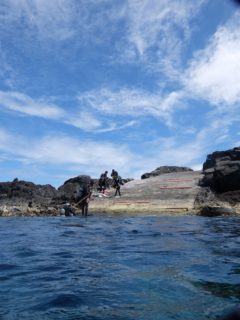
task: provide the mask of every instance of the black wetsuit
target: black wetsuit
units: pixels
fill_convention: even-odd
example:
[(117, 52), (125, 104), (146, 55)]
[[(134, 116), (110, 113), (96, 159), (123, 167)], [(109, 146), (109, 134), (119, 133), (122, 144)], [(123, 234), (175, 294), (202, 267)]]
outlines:
[(108, 181), (107, 172), (106, 172), (102, 174), (101, 175), (99, 181), (99, 186), (100, 192), (103, 192), (103, 194), (105, 190), (108, 186)]
[(79, 200), (80, 206), (82, 210), (82, 214), (83, 216), (87, 216), (88, 212), (88, 204), (90, 196), (90, 188), (87, 186), (83, 186), (81, 189), (81, 195)]
[(113, 187), (117, 190), (115, 192), (115, 196), (117, 196), (117, 193), (120, 197), (121, 195), (120, 191), (121, 185), (120, 187), (121, 182), (119, 178), (115, 178), (117, 179), (114, 179), (114, 182)]

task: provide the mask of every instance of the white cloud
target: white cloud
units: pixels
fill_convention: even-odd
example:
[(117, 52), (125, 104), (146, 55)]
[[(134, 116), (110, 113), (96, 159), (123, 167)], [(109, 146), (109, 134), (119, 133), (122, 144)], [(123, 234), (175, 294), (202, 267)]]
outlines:
[(214, 35), (207, 47), (196, 55), (185, 75), (185, 79), (186, 89), (194, 95), (206, 100), (215, 105), (233, 105), (240, 102), (240, 25), (239, 20), (240, 16), (238, 13), (234, 20), (228, 25), (220, 27)]
[(114, 165), (123, 166), (127, 164), (131, 155), (125, 146), (115, 146), (114, 144), (103, 142), (98, 143), (90, 140), (78, 140), (67, 136), (63, 136), (48, 136), (36, 142), (36, 147), (31, 148), (31, 150), (25, 150), (24, 155), (33, 160), (56, 164), (68, 164), (66, 163), (91, 166)]
[(90, 91), (83, 94), (79, 95), (79, 101), (81, 105), (86, 105), (101, 112), (106, 114), (117, 115), (127, 115), (131, 116), (136, 117), (143, 115), (150, 115), (156, 117), (165, 121), (169, 126), (171, 123), (171, 116), (173, 111), (181, 105), (182, 92), (172, 92), (168, 95), (162, 97), (160, 94), (156, 94), (142, 90), (134, 89), (130, 89), (124, 88), (117, 91), (113, 91), (109, 89), (105, 88), (98, 91)]
[(17, 24), (21, 21), (24, 21), (24, 25), (28, 27), (28, 31), (36, 32), (40, 38), (56, 39), (59, 41), (67, 39), (72, 37), (74, 33), (74, 19), (76, 11), (75, 1), (71, 0), (56, 0), (52, 1), (44, 0), (17, 0), (19, 1), (12, 0), (8, 0), (2, 8), (3, 13), (0, 20), (2, 26), (4, 27), (4, 24), (12, 25)]
[(155, 142), (156, 146), (156, 150), (161, 150), (155, 156), (158, 160), (161, 165), (169, 165), (186, 166), (190, 166), (197, 161), (202, 154), (203, 150), (203, 144), (201, 140), (198, 136), (195, 136), (194, 139), (187, 142), (179, 142), (179, 136), (173, 136), (169, 138), (162, 138)]
[(57, 0), (52, 1), (46, 0), (1, 0), (5, 2), (1, 9), (2, 13), (0, 17), (0, 22), (2, 29), (8, 32), (10, 27), (15, 27), (20, 24), (24, 35), (28, 38), (43, 40), (49, 40), (53, 43), (69, 40), (73, 40), (78, 43), (95, 41), (98, 42), (104, 41), (104, 35), (106, 35), (114, 29), (114, 24), (118, 22), (122, 15), (122, 6), (115, 4), (108, 0)]
[[(131, 62), (136, 58), (136, 52), (141, 61), (163, 64), (168, 70), (173, 69), (171, 65), (177, 62), (183, 48), (183, 42), (189, 39), (191, 32), (190, 23), (203, 4), (207, 0), (199, 0), (196, 2), (189, 0), (174, 0), (170, 1), (164, 0), (123, 0), (120, 4), (107, 0), (89, 1), (79, 0), (56, 0), (52, 1), (46, 0), (2, 0), (6, 3), (2, 7), (2, 14), (0, 18), (1, 29), (8, 33), (11, 27), (15, 27), (20, 23), (26, 41), (32, 39), (49, 40), (57, 42), (74, 39), (75, 43), (82, 45), (84, 43), (104, 43), (116, 35), (115, 41), (111, 43), (114, 51), (115, 45), (119, 50), (117, 52), (126, 58), (132, 57)], [(116, 52), (113, 54), (116, 62)], [(150, 51), (154, 49), (154, 53)]]
[(121, 125), (119, 125), (113, 122), (110, 122), (109, 126), (108, 124), (108, 127), (101, 129), (100, 129), (95, 132), (101, 133), (106, 132), (104, 133), (118, 130), (120, 130), (130, 127), (135, 126), (138, 122), (139, 121), (131, 120), (133, 121), (129, 121)]
[(234, 123), (238, 123), (240, 119), (232, 114), (223, 117), (215, 114), (208, 118), (208, 123), (204, 126), (192, 136), (184, 137), (185, 133), (183, 130), (173, 135), (166, 138), (157, 138), (144, 144), (144, 149), (149, 151), (140, 160), (139, 166), (142, 170), (150, 171), (160, 166), (167, 165), (187, 166), (195, 170), (201, 170), (203, 163), (206, 159), (207, 154), (212, 153), (219, 145), (222, 150), (226, 146), (237, 146), (235, 136), (231, 135), (230, 129)]
[(136, 124), (136, 121), (133, 120), (120, 124), (113, 121), (107, 121), (105, 123), (97, 118), (94, 112), (86, 111), (86, 107), (81, 110), (77, 107), (71, 112), (57, 106), (49, 102), (42, 99), (34, 99), (24, 94), (18, 92), (10, 91), (0, 91), (0, 107), (4, 108), (4, 109), (13, 111), (17, 113), (27, 115), (25, 116), (39, 117), (64, 123), (75, 127), (85, 131), (98, 133), (101, 132), (107, 132), (124, 129), (124, 128), (132, 126)]
[(4, 148), (5, 150), (12, 136), (5, 130), (0, 128), (0, 146), (3, 146)]
[(97, 119), (96, 119), (92, 113), (84, 111), (81, 111), (78, 116), (78, 114), (77, 114), (73, 117), (71, 117), (67, 120), (64, 122), (86, 131), (94, 131), (102, 126), (101, 122)]
[(104, 168), (111, 168), (115, 167), (122, 168), (123, 172), (127, 173), (130, 167), (129, 163), (133, 163), (134, 156), (126, 145), (110, 143), (102, 141), (100, 142), (95, 142), (91, 140), (77, 139), (70, 137), (70, 136), (58, 134), (58, 135), (45, 136), (41, 138), (36, 138), (26, 137), (18, 135), (17, 137), (9, 132), (0, 129), (0, 151), (8, 155), (8, 158), (17, 160), (29, 165), (54, 165), (55, 167), (60, 166), (73, 166), (84, 169), (85, 172), (90, 172), (94, 169), (95, 173), (99, 173)]
[[(129, 34), (129, 42), (132, 43), (140, 55), (142, 55), (151, 47), (156, 45), (160, 39), (161, 45), (165, 42), (165, 48), (168, 44), (166, 37), (167, 31), (169, 36), (169, 31), (172, 35), (174, 29), (173, 26), (174, 24), (181, 28), (187, 28), (186, 22), (193, 6), (191, 3), (184, 1), (172, 1), (170, 2), (166, 0), (158, 1), (160, 0), (145, 0), (141, 1), (137, 0), (128, 1)], [(161, 35), (163, 38), (159, 39)]]
[(111, 121), (105, 120), (107, 121), (101, 121), (95, 117), (94, 112), (85, 111), (81, 111), (78, 115), (77, 113), (74, 117), (69, 117), (69, 119), (64, 121), (67, 124), (69, 124), (76, 127), (88, 132), (97, 133), (104, 133), (123, 129), (133, 126), (138, 122), (133, 120), (122, 124), (109, 120)]
[(229, 132), (229, 128), (234, 122), (240, 120), (229, 116), (225, 118), (221, 117), (209, 119), (208, 125), (204, 127), (193, 136), (188, 136), (181, 140), (185, 133), (180, 131), (167, 138), (158, 138), (154, 140), (146, 141), (142, 141), (139, 150), (133, 151), (125, 144), (102, 141), (96, 142), (92, 140), (71, 138), (70, 136), (61, 134), (47, 135), (41, 138), (25, 137), (18, 135), (14, 135), (4, 130), (0, 130), (0, 150), (4, 157), (1, 161), (6, 161), (7, 158), (18, 161), (30, 167), (46, 167), (53, 166), (64, 172), (71, 170), (71, 175), (84, 174), (89, 174), (94, 177), (98, 177), (99, 173), (107, 169), (118, 168), (122, 176), (127, 177), (139, 178), (145, 172), (153, 170), (162, 165), (168, 165), (187, 166), (197, 170), (201, 169), (200, 163), (204, 161), (207, 154), (212, 152), (213, 148), (216, 148), (216, 143), (230, 145), (234, 142)]
[(117, 168), (123, 177), (130, 177), (137, 178), (146, 171), (152, 170), (161, 165), (182, 165), (186, 166), (196, 162), (202, 151), (200, 143), (195, 141), (187, 144), (179, 144), (178, 137), (173, 137), (166, 139), (160, 139), (154, 142), (143, 143), (143, 148), (134, 154), (126, 145), (117, 143), (117, 144), (102, 141), (96, 142), (89, 140), (71, 138), (70, 136), (58, 134), (58, 135), (45, 136), (41, 138), (24, 137), (19, 135), (16, 137), (7, 131), (0, 130), (0, 142), (4, 141), (4, 144), (0, 143), (0, 151), (6, 154), (8, 158), (17, 160), (30, 168), (36, 166), (47, 167), (53, 164), (55, 168), (64, 167), (63, 171), (69, 170), (77, 172), (81, 174), (90, 174), (96, 177), (104, 170), (108, 169)]
[(65, 116), (65, 111), (60, 108), (54, 105), (50, 105), (43, 101), (35, 101), (28, 96), (18, 92), (9, 91), (5, 92), (0, 90), (0, 106), (10, 110), (25, 114), (30, 116), (34, 116), (51, 119), (60, 119)]
[(2, 44), (0, 40), (0, 66), (1, 64), (0, 73), (0, 79), (2, 80), (4, 84), (11, 88), (15, 85), (13, 84), (16, 83), (16, 75), (15, 71), (8, 62), (7, 56), (5, 52)]
[(191, 32), (191, 28), (190, 24), (195, 15), (206, 1), (204, 0), (195, 1), (187, 0), (174, 0), (170, 1), (166, 0), (127, 0), (125, 15), (127, 28), (124, 38), (125, 42), (121, 42), (120, 49), (124, 61), (130, 60), (132, 62), (136, 62), (136, 57), (149, 68), (156, 71), (160, 69), (165, 72), (168, 77), (172, 76), (176, 74), (176, 68), (180, 67), (180, 61), (182, 52), (184, 48), (184, 44), (190, 39)]
[[(9, 37), (16, 36), (16, 43), (30, 53), (32, 48), (39, 49), (39, 40), (41, 44), (40, 49), (53, 54), (57, 44), (63, 45), (62, 50), (63, 55), (58, 57), (62, 62), (66, 60), (65, 40), (73, 40), (71, 47), (72, 52), (79, 54), (79, 48), (84, 48), (90, 46), (107, 45), (111, 46), (111, 56), (104, 56), (105, 61), (117, 63), (121, 61), (133, 63), (139, 63), (146, 68), (156, 71), (162, 70), (169, 77), (176, 77), (181, 64), (180, 58), (186, 41), (190, 38), (191, 30), (190, 24), (193, 18), (207, 0), (199, 0), (195, 2), (191, 0), (124, 0), (118, 3), (107, 0), (78, 0), (56, 0), (52, 1), (46, 0), (3, 0), (2, 13), (0, 17), (0, 28), (2, 37)], [(41, 41), (51, 41), (49, 47)]]
[(93, 116), (90, 112), (82, 111), (70, 112), (49, 102), (42, 99), (33, 99), (27, 95), (18, 92), (10, 91), (0, 91), (0, 107), (22, 114), (29, 116), (45, 118), (45, 119), (54, 120), (79, 128), (85, 131), (93, 131), (97, 129), (101, 128), (101, 122)]

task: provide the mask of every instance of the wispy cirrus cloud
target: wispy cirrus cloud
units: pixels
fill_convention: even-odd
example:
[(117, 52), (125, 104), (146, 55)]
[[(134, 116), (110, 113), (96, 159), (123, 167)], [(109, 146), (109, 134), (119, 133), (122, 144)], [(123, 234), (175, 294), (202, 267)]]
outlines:
[(69, 125), (73, 126), (80, 129), (84, 131), (93, 132), (107, 132), (124, 129), (124, 128), (132, 126), (137, 122), (134, 121), (122, 121), (104, 120), (101, 116), (97, 117), (95, 112), (84, 107), (79, 107), (77, 106), (70, 111), (50, 102), (51, 99), (34, 99), (27, 95), (19, 92), (11, 91), (0, 91), (0, 108), (14, 112), (17, 114), (32, 117), (37, 117), (60, 122)]
[(0, 106), (13, 111), (27, 115), (31, 116), (35, 116), (50, 119), (60, 119), (64, 117), (65, 111), (57, 106), (49, 104), (45, 102), (40, 100), (36, 101), (24, 94), (18, 92), (10, 91), (0, 91)]
[(135, 120), (131, 120), (129, 121), (128, 121), (122, 124), (117, 124), (112, 121), (110, 121), (109, 125), (108, 123), (108, 127), (97, 130), (97, 132), (102, 133), (112, 132), (113, 131), (120, 130), (132, 127), (138, 124), (139, 121)]
[(18, 92), (10, 91), (0, 91), (0, 107), (1, 107), (7, 110), (10, 110), (18, 114), (27, 116), (43, 118), (49, 120), (53, 120), (67, 124), (83, 130), (88, 131), (94, 130), (102, 126), (101, 122), (97, 120), (94, 116), (89, 113), (85, 112), (78, 111), (78, 109), (74, 112), (70, 112), (48, 101), (48, 99), (33, 99), (27, 95)]
[(112, 48), (111, 57), (117, 64), (122, 58), (125, 62), (132, 63), (140, 62), (149, 68), (153, 64), (152, 68), (160, 67), (166, 71), (174, 73), (174, 68), (179, 64), (183, 45), (189, 38), (191, 34), (190, 22), (207, 0), (199, 0), (195, 2), (188, 0), (174, 0), (170, 2), (166, 0), (124, 0), (119, 3), (103, 0), (96, 1), (90, 0), (56, 0), (52, 1), (44, 0), (18, 0), (3, 0), (2, 11), (0, 18), (0, 25), (5, 34), (11, 34), (9, 30), (18, 27), (21, 31), (21, 37), (17, 41), (29, 47), (29, 42), (31, 38), (31, 45), (37, 44), (36, 40), (47, 40), (60, 44), (66, 40), (74, 40), (75, 43), (71, 50), (91, 44), (98, 45), (108, 42)]
[(130, 0), (127, 2), (128, 32), (128, 41), (133, 44), (140, 56), (143, 55), (146, 51), (152, 47), (157, 47), (164, 51), (164, 49), (168, 51), (171, 49), (171, 42), (166, 40), (171, 38), (176, 39), (177, 35), (177, 31), (182, 30), (182, 39), (187, 38), (190, 32), (189, 22), (205, 1), (198, 1), (196, 4), (188, 0), (178, 1), (180, 0), (174, 0), (170, 2), (166, 0), (159, 1), (159, 0)]
[(95, 109), (99, 112), (111, 115), (128, 116), (136, 117), (150, 115), (164, 121), (169, 125), (171, 125), (171, 119), (173, 111), (181, 105), (181, 100), (183, 97), (183, 92), (171, 92), (169, 95), (161, 96), (161, 94), (153, 93), (144, 90), (123, 88), (115, 91), (107, 88), (99, 90), (86, 92), (78, 96), (80, 105), (85, 105), (91, 108)]
[(34, 0), (30, 1), (26, 0), (20, 0), (16, 1), (12, 0), (3, 0), (2, 7), (2, 14), (0, 20), (0, 22), (4, 29), (4, 24), (10, 26), (18, 25), (21, 21), (25, 21), (22, 25), (23, 30), (27, 31), (33, 34), (37, 34), (41, 39), (58, 39), (58, 41), (64, 40), (70, 38), (74, 35), (74, 22), (73, 20), (76, 15), (76, 2), (72, 0), (57, 0), (53, 1), (41, 0)]
[(195, 2), (187, 0), (174, 0), (170, 2), (166, 0), (128, 0), (125, 5), (125, 14), (126, 30), (123, 36), (124, 41), (121, 41), (121, 47), (122, 57), (125, 62), (134, 62), (138, 59), (149, 68), (155, 70), (165, 72), (168, 77), (176, 75), (176, 68), (181, 68), (181, 57), (184, 45), (191, 38), (191, 22), (206, 1), (202, 0)]
[(98, 129), (102, 127), (102, 123), (91, 113), (87, 111), (80, 111), (80, 112), (75, 114), (75, 117), (74, 115), (69, 117), (69, 119), (65, 120), (66, 123), (86, 131), (93, 131)]
[(17, 82), (16, 79), (16, 73), (14, 69), (8, 61), (6, 53), (5, 53), (3, 45), (2, 45), (0, 41), (0, 66), (1, 64), (0, 73), (0, 78), (7, 87), (12, 88), (13, 88), (15, 83)]
[(102, 39), (98, 38), (100, 32), (103, 35), (108, 34), (115, 28), (112, 24), (110, 31), (107, 27), (111, 23), (113, 24), (118, 21), (121, 16), (121, 6), (115, 3), (114, 5), (107, 0), (98, 0), (97, 2), (92, 0), (56, 0), (52, 1), (44, 0), (2, 0), (0, 23), (4, 30), (5, 26), (12, 27), (21, 24), (21, 29), (26, 37), (30, 36), (35, 40), (36, 36), (38, 40), (48, 40), (61, 43), (62, 41), (76, 39), (85, 42), (95, 40), (98, 42)]

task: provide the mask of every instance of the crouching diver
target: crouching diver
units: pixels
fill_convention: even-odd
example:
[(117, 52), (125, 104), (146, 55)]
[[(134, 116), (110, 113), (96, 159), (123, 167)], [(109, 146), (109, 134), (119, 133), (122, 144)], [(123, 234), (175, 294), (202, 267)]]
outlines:
[(75, 216), (75, 212), (71, 206), (70, 203), (65, 203), (63, 206), (63, 208), (61, 208), (60, 213), (61, 215), (70, 216)]
[(87, 216), (88, 212), (88, 207), (91, 195), (91, 193), (90, 184), (87, 184), (80, 187), (79, 190), (78, 201), (76, 205), (78, 205), (81, 209), (82, 216)]

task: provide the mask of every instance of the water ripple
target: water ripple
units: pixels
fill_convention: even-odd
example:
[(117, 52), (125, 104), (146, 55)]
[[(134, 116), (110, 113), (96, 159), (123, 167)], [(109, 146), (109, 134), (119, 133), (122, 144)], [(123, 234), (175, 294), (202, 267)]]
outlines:
[(173, 320), (209, 320), (240, 303), (239, 275), (240, 271), (240, 253), (239, 248), (240, 240), (239, 225), (240, 219), (236, 217), (221, 217), (213, 219), (200, 217), (159, 217), (155, 216), (141, 217), (116, 217), (92, 216), (85, 219), (74, 217), (69, 220), (60, 217), (50, 218), (1, 218), (0, 233), (1, 237), (0, 248), (0, 292), (1, 296), (0, 311), (0, 320), (56, 320), (60, 319), (109, 320)]

